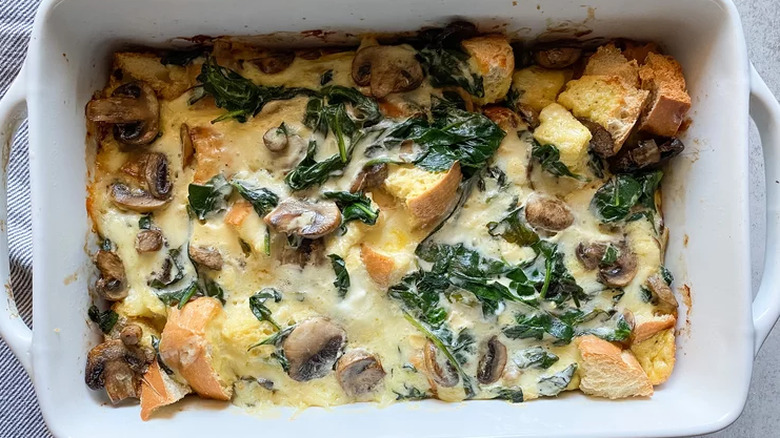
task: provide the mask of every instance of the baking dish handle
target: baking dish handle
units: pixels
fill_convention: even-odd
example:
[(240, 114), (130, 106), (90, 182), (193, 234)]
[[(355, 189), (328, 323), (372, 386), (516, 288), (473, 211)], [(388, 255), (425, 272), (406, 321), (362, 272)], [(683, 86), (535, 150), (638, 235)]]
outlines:
[(780, 182), (780, 122), (780, 105), (751, 63), (750, 115), (757, 126), (763, 148), (766, 183), (766, 212), (767, 216), (766, 231), (766, 249), (763, 274), (758, 292), (753, 302), (752, 309), (755, 332), (754, 346), (757, 353), (780, 315)]
[(0, 190), (0, 283), (4, 285), (5, 297), (5, 302), (0, 304), (0, 334), (28, 373), (32, 372), (30, 350), (32, 339), (32, 332), (23, 321), (18, 312), (13, 295), (10, 279), (10, 270), (7, 227), (7, 195), (8, 165), (10, 157), (13, 135), (27, 115), (25, 75), (24, 66), (14, 81), (0, 101), (0, 145), (2, 145), (2, 167), (0, 167), (2, 182), (2, 190)]

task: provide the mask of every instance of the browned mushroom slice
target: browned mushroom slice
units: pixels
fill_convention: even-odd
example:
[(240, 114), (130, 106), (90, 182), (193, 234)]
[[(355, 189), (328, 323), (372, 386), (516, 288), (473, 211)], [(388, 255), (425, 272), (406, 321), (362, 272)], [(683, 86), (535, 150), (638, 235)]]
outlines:
[(608, 244), (606, 243), (597, 242), (588, 244), (580, 243), (577, 247), (575, 253), (577, 258), (583, 266), (588, 270), (596, 269), (599, 265), (605, 254)]
[(127, 398), (137, 398), (139, 395), (141, 379), (148, 365), (155, 358), (153, 350), (143, 347), (129, 347), (119, 339), (110, 339), (93, 348), (88, 354), (85, 372), (85, 381), (89, 388), (96, 390), (104, 387), (112, 403), (116, 403)]
[(432, 341), (428, 340), (424, 348), (424, 361), (429, 377), (438, 385), (444, 387), (454, 387), (459, 381), (459, 375), (453, 365), (445, 358), (442, 365), (439, 358), (440, 354), (438, 349)]
[(182, 168), (187, 167), (191, 163), (195, 153), (195, 151), (192, 139), (188, 125), (183, 123), (180, 127), (180, 134), (182, 161)]
[(125, 84), (115, 89), (110, 97), (92, 100), (87, 104), (86, 113), (87, 117), (90, 121), (114, 124), (114, 136), (118, 141), (130, 145), (143, 145), (148, 144), (155, 140), (159, 133), (159, 102), (153, 89), (146, 82), (137, 81)]
[(598, 277), (600, 282), (612, 287), (626, 287), (633, 279), (637, 272), (637, 261), (636, 256), (631, 250), (625, 242), (616, 247), (619, 253), (615, 262), (609, 265), (600, 264)]
[(525, 216), (528, 223), (535, 228), (551, 232), (558, 232), (570, 226), (574, 222), (574, 217), (568, 206), (560, 199), (535, 194), (530, 196), (525, 205)]
[(126, 275), (122, 261), (116, 253), (111, 251), (100, 250), (96, 255), (95, 260), (95, 264), (100, 272), (100, 277), (96, 284), (96, 292), (105, 299), (109, 301), (118, 301), (126, 297), (128, 293), (125, 286)]
[(677, 314), (678, 302), (672, 290), (660, 274), (653, 274), (647, 280), (646, 285), (648, 289), (653, 295), (654, 304), (658, 306), (658, 311), (665, 314)]
[(422, 81), (424, 75), (421, 65), (416, 59), (414, 50), (400, 46), (369, 46), (359, 50), (356, 54), (352, 64), (352, 77), (356, 84), (363, 86), (370, 85), (371, 93), (374, 97), (381, 99), (392, 93), (412, 90), (418, 87)]
[(287, 148), (288, 144), (288, 137), (286, 129), (284, 128), (284, 124), (280, 125), (282, 126), (269, 128), (263, 136), (263, 142), (267, 149), (273, 152), (279, 152)]
[(159, 250), (163, 244), (163, 238), (162, 233), (158, 230), (142, 230), (136, 235), (135, 248), (138, 253), (154, 252)]
[(138, 188), (132, 188), (122, 183), (117, 182), (110, 185), (110, 193), (112, 200), (116, 206), (122, 209), (145, 213), (151, 212), (160, 208), (167, 204), (168, 200), (164, 200), (156, 198), (148, 191)]
[(144, 170), (144, 179), (149, 191), (155, 198), (164, 200), (170, 197), (172, 188), (172, 184), (169, 178), (167, 155), (157, 152), (146, 154)]
[(520, 118), (515, 112), (508, 108), (494, 105), (483, 108), (482, 110), (485, 116), (495, 123), (503, 130), (507, 132), (514, 130), (519, 126)]
[(554, 47), (556, 48), (545, 49), (534, 52), (534, 59), (536, 63), (545, 68), (556, 69), (560, 69), (568, 67), (578, 61), (582, 53), (582, 49), (571, 47)]
[(315, 239), (326, 235), (336, 230), (341, 225), (341, 214), (336, 204), (330, 201), (316, 202), (305, 201), (292, 198), (288, 198), (278, 204), (263, 220), (275, 231), (311, 239)]
[(325, 376), (332, 370), (346, 343), (346, 333), (342, 328), (327, 319), (320, 317), (315, 317), (299, 323), (284, 341), (282, 346), (289, 363), (289, 376), (296, 381), (307, 381)]
[(672, 138), (659, 145), (654, 139), (639, 140), (634, 147), (624, 147), (609, 161), (610, 169), (614, 172), (632, 172), (643, 169), (650, 169), (658, 167), (684, 150), (684, 145), (678, 138)]
[(297, 264), (302, 268), (310, 263), (316, 265), (321, 264), (324, 260), (324, 245), (321, 240), (303, 239), (297, 247), (286, 246), (282, 251), (280, 259), (282, 264)]
[(607, 158), (615, 154), (614, 140), (609, 132), (600, 125), (583, 118), (578, 119), (591, 133), (591, 139), (589, 143), (589, 148), (595, 153), (603, 158)]
[(364, 167), (360, 172), (357, 177), (352, 183), (350, 187), (350, 192), (352, 193), (368, 191), (381, 186), (388, 175), (388, 166), (384, 163), (380, 163)]
[(507, 350), (504, 344), (500, 342), (496, 336), (492, 336), (486, 343), (484, 349), (485, 351), (478, 364), (477, 373), (477, 378), (480, 383), (485, 384), (490, 384), (495, 382), (502, 376), (507, 360)]
[(120, 335), (120, 339), (125, 346), (131, 347), (137, 345), (140, 341), (143, 334), (141, 327), (135, 324), (128, 324), (121, 330)]
[(274, 74), (282, 72), (290, 66), (295, 59), (295, 55), (293, 52), (281, 51), (271, 51), (264, 53), (259, 57), (250, 61), (254, 64), (264, 73), (269, 74)]
[(217, 249), (204, 247), (193, 246), (189, 246), (189, 256), (192, 260), (192, 261), (201, 266), (214, 270), (221, 270), (223, 266), (223, 259), (221, 254)]
[(348, 352), (338, 360), (336, 371), (336, 376), (341, 386), (346, 393), (354, 398), (372, 392), (381, 384), (383, 379), (386, 374), (379, 360), (373, 355), (362, 349), (356, 349)]

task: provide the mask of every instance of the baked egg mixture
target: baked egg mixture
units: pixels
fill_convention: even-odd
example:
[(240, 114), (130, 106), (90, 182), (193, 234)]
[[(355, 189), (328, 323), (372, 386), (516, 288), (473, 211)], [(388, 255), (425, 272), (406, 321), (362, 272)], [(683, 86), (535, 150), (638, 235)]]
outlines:
[(691, 104), (680, 65), (655, 44), (618, 39), (601, 45), (568, 42), (513, 45), (503, 34), (480, 34), (470, 23), (456, 22), (444, 28), (422, 30), (414, 39), (388, 41), (365, 36), (357, 49), (270, 50), (236, 38), (215, 38), (183, 51), (115, 52), (109, 82), (87, 105), (88, 147), (93, 150), (87, 206), (99, 244), (94, 256), (97, 273), (89, 315), (105, 339), (88, 353), (85, 376), (89, 388), (104, 389), (112, 402), (139, 397), (142, 419), (190, 394), (253, 408), (327, 406), (363, 401), (502, 399), (516, 403), (578, 389), (597, 398), (647, 397), (670, 376), (674, 365), (677, 306), (671, 273), (662, 265), (667, 236), (661, 211), (662, 165), (684, 149), (677, 133)]

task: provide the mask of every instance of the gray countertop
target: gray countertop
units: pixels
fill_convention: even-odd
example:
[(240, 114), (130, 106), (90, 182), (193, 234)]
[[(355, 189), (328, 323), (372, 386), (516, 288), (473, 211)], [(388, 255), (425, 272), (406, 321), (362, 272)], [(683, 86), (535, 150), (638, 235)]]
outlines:
[[(780, 329), (776, 328), (770, 335), (756, 359), (748, 400), (743, 413), (735, 423), (723, 430), (707, 436), (720, 438), (743, 437), (767, 437), (780, 435), (780, 370), (775, 361), (780, 355)], [(45, 427), (29, 380), (4, 344), (0, 341), (0, 438), (25, 437), (51, 437)], [(780, 2), (776, 0), (736, 0), (748, 42), (749, 55), (756, 68), (776, 96), (780, 96)], [(20, 53), (27, 41), (34, 0), (2, 0), (0, 4), (0, 77), (18, 69)], [(750, 151), (751, 167), (751, 205), (753, 280), (754, 294), (759, 284), (763, 263), (765, 222), (763, 161), (759, 138), (752, 126)], [(29, 272), (14, 280), (23, 283), (29, 282)], [(0, 80), (0, 94), (7, 85)], [(21, 154), (21, 166), (26, 154)], [(24, 315), (28, 322), (31, 315)], [(16, 165), (13, 158), (10, 166)]]

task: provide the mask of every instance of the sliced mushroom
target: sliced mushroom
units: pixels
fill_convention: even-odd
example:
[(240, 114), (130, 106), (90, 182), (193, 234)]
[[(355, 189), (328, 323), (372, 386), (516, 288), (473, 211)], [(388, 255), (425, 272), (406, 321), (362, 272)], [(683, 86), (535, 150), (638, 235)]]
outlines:
[(146, 213), (151, 212), (160, 208), (167, 204), (168, 200), (155, 198), (152, 194), (145, 190), (138, 188), (132, 188), (120, 182), (115, 182), (110, 187), (110, 192), (112, 200), (116, 206), (122, 209), (130, 210), (142, 213)]
[(425, 366), (429, 375), (437, 385), (444, 387), (454, 387), (459, 381), (459, 376), (454, 366), (445, 357), (443, 367), (440, 363), (439, 358), (439, 350), (432, 341), (428, 340), (424, 348), (424, 354)]
[(299, 323), (284, 341), (282, 346), (289, 363), (289, 369), (288, 373), (292, 379), (301, 382), (323, 377), (331, 371), (342, 352), (346, 342), (346, 333), (342, 328), (325, 318), (321, 317), (315, 317)]
[(87, 118), (92, 121), (113, 124), (114, 137), (120, 142), (130, 145), (143, 145), (148, 144), (155, 140), (159, 133), (159, 102), (153, 89), (146, 82), (138, 81), (125, 84), (115, 89), (110, 97), (101, 99), (93, 99), (87, 104), (86, 113)]
[(95, 264), (100, 272), (100, 277), (96, 283), (96, 292), (105, 299), (109, 301), (118, 301), (124, 299), (128, 293), (125, 282), (126, 278), (125, 270), (121, 258), (114, 252), (110, 251), (100, 250), (96, 255), (95, 260)]
[(352, 193), (368, 191), (381, 186), (384, 182), (388, 175), (388, 167), (385, 163), (381, 163), (364, 167), (360, 172), (357, 177), (352, 183), (350, 187), (350, 192)]
[(386, 374), (379, 360), (373, 355), (362, 349), (356, 349), (348, 352), (338, 360), (336, 371), (336, 376), (343, 390), (351, 397), (357, 397), (372, 392), (382, 383), (383, 379)]
[(556, 69), (560, 69), (568, 67), (578, 61), (582, 53), (581, 48), (567, 47), (555, 47), (553, 48), (539, 50), (534, 53), (534, 58), (537, 64), (545, 68)]
[(341, 214), (336, 204), (330, 201), (316, 202), (305, 201), (292, 198), (288, 198), (278, 204), (264, 219), (265, 223), (271, 227), (274, 231), (302, 237), (309, 239), (315, 239), (326, 235), (336, 230), (341, 224)]
[(252, 60), (251, 62), (257, 66), (264, 74), (274, 74), (282, 72), (291, 65), (295, 58), (295, 53), (286, 51), (271, 51), (263, 54), (258, 58)]
[(182, 161), (182, 166), (183, 168), (187, 167), (191, 163), (195, 153), (195, 149), (190, 132), (189, 126), (184, 122), (180, 127), (180, 134)]
[(588, 270), (596, 269), (605, 255), (608, 243), (596, 242), (588, 244), (580, 243), (577, 247), (575, 253), (577, 258), (583, 266)]
[(508, 108), (496, 105), (483, 108), (482, 110), (485, 116), (495, 123), (503, 130), (507, 132), (514, 130), (519, 126), (520, 118), (515, 112)]
[(649, 169), (656, 168), (684, 150), (684, 145), (678, 138), (672, 138), (660, 145), (653, 139), (638, 140), (635, 147), (623, 147), (616, 156), (610, 160), (610, 169), (614, 172), (632, 172), (643, 169)]
[(136, 235), (135, 248), (138, 253), (154, 252), (160, 250), (163, 244), (163, 238), (162, 233), (158, 230), (142, 230)]
[(558, 232), (572, 225), (574, 217), (568, 206), (564, 202), (559, 199), (535, 194), (528, 198), (525, 207), (525, 216), (528, 223), (535, 228), (539, 228), (546, 231), (553, 232)]
[(171, 196), (172, 184), (169, 178), (168, 167), (168, 161), (166, 155), (162, 153), (157, 152), (146, 154), (144, 176), (147, 186), (149, 191), (155, 198), (165, 200)]
[(579, 121), (590, 131), (592, 136), (589, 145), (591, 151), (604, 158), (612, 157), (615, 153), (615, 146), (614, 141), (610, 133), (600, 125), (584, 118), (580, 118)]
[(359, 50), (354, 57), (352, 65), (352, 77), (356, 84), (363, 86), (370, 85), (371, 93), (374, 97), (381, 99), (392, 93), (412, 90), (418, 87), (422, 81), (424, 75), (421, 65), (416, 59), (414, 50), (400, 46), (369, 46)]
[(286, 130), (283, 125), (278, 127), (273, 127), (267, 130), (263, 137), (263, 141), (267, 149), (273, 152), (279, 152), (287, 148), (288, 144), (288, 138)]
[(540, 125), (539, 114), (536, 110), (529, 106), (521, 103), (517, 103), (516, 108), (520, 117), (531, 129), (535, 129)]
[(504, 344), (499, 341), (497, 336), (492, 336), (486, 343), (484, 349), (485, 351), (478, 364), (477, 375), (478, 381), (483, 384), (490, 384), (495, 382), (502, 376), (507, 360), (507, 350)]
[(141, 327), (135, 324), (128, 324), (121, 330), (120, 335), (120, 339), (125, 346), (130, 347), (137, 345), (140, 341), (143, 334)]
[(153, 350), (145, 347), (129, 347), (119, 339), (110, 339), (93, 348), (88, 354), (85, 372), (85, 381), (89, 388), (95, 390), (105, 388), (111, 402), (116, 403), (127, 398), (137, 398), (140, 393), (141, 380), (146, 370), (147, 366), (155, 357)]
[(678, 302), (670, 286), (666, 282), (660, 274), (654, 274), (649, 277), (646, 283), (647, 287), (654, 296), (657, 302), (655, 303), (658, 307), (658, 312), (665, 314), (677, 314)]
[(286, 246), (282, 251), (280, 259), (282, 264), (297, 264), (302, 268), (308, 264), (320, 265), (324, 260), (324, 245), (320, 239), (302, 239), (301, 243), (296, 247)]
[(633, 279), (637, 272), (637, 261), (636, 256), (631, 250), (625, 242), (617, 246), (619, 253), (616, 262), (608, 266), (600, 265), (598, 277), (600, 282), (611, 287), (623, 287), (629, 284)]
[(221, 254), (217, 249), (209, 247), (189, 246), (189, 257), (197, 264), (203, 267), (214, 270), (221, 270), (223, 266), (223, 259)]

